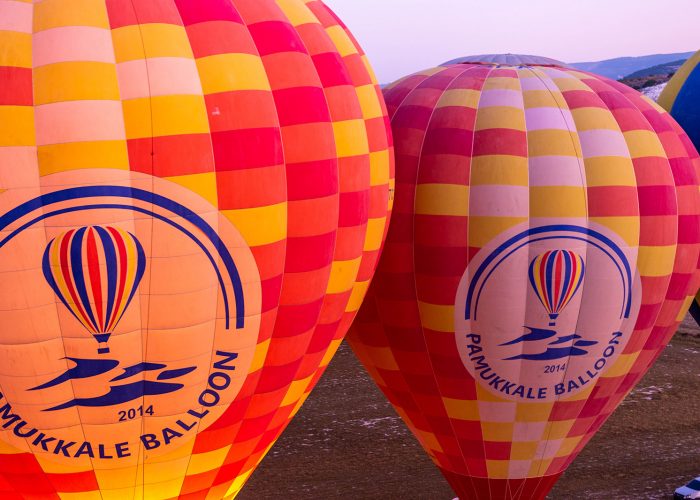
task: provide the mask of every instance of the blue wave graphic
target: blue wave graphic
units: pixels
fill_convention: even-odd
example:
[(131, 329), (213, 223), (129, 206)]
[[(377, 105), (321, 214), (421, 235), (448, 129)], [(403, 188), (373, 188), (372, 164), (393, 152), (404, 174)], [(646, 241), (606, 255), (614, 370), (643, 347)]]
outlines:
[[(524, 353), (508, 358), (503, 359), (507, 361), (516, 360), (544, 360), (548, 361), (576, 356), (588, 355), (588, 351), (582, 348), (592, 346), (598, 344), (598, 341), (594, 341), (584, 340), (582, 336), (575, 333), (570, 335), (560, 336), (548, 343), (544, 351), (537, 353)], [(510, 346), (522, 343), (529, 343), (552, 339), (552, 337), (557, 336), (557, 331), (551, 330), (525, 327), (530, 332), (511, 341), (499, 345), (502, 346)], [(550, 347), (569, 343), (572, 342), (571, 346), (563, 347)]]
[(500, 344), (500, 346), (509, 346), (525, 342), (530, 342), (544, 340), (548, 339), (552, 337), (556, 336), (557, 332), (552, 330), (533, 328), (525, 326), (531, 332), (524, 335), (506, 343)]
[(84, 379), (104, 374), (119, 366), (119, 362), (115, 360), (95, 359), (82, 359), (70, 358), (64, 358), (76, 363), (75, 367), (71, 368), (58, 377), (44, 384), (30, 389), (32, 391), (45, 389), (59, 385), (70, 380)]
[(506, 361), (511, 360), (547, 360), (547, 361), (576, 356), (586, 355), (588, 351), (572, 346), (571, 347), (557, 348), (548, 348), (545, 352), (534, 354), (522, 354), (508, 358), (505, 358)]
[(577, 334), (573, 334), (571, 335), (558, 337), (557, 340), (556, 340), (548, 344), (551, 345), (556, 345), (565, 343), (569, 342), (573, 340), (577, 340), (583, 338), (579, 335)]
[[(162, 380), (170, 381), (184, 376), (196, 370), (196, 366), (167, 370), (167, 364), (142, 362), (122, 369), (122, 373), (109, 380), (110, 384), (100, 385), (107, 391), (98, 396), (89, 398), (78, 398), (42, 411), (56, 411), (74, 407), (103, 407), (117, 405), (138, 399), (147, 396), (153, 396), (173, 393), (183, 388), (184, 384), (173, 382), (162, 382)], [(119, 367), (119, 360), (66, 358), (76, 365), (54, 379), (30, 390), (40, 390), (50, 388), (72, 380), (82, 380), (103, 375)], [(157, 380), (137, 380), (131, 383), (115, 384), (111, 383), (128, 379), (149, 372), (156, 372), (162, 370), (157, 376)]]
[(131, 401), (145, 396), (160, 395), (174, 392), (184, 387), (184, 384), (172, 384), (159, 382), (145, 381), (140, 381), (120, 386), (113, 386), (107, 394), (93, 398), (77, 398), (63, 404), (48, 409), (43, 411), (55, 411), (70, 408), (77, 406), (86, 407), (96, 407), (111, 406)]
[(136, 365), (129, 367), (123, 369), (124, 373), (116, 377), (111, 380), (112, 382), (122, 380), (146, 371), (153, 371), (162, 369), (167, 367), (167, 365), (156, 363), (143, 362)]

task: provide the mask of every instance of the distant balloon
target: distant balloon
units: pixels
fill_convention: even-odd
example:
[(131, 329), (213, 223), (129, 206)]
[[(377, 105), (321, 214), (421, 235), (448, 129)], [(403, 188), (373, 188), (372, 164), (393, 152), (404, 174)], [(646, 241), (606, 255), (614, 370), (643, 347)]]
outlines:
[(396, 142), (397, 168), (396, 207), (377, 275), (348, 338), (353, 350), (461, 499), (541, 499), (660, 354), (684, 316), (700, 281), (697, 265), (700, 248), (700, 196), (698, 192), (698, 155), (679, 126), (657, 105), (623, 84), (563, 66), (551, 60), (510, 55), (469, 57), (406, 77), (384, 90)]
[(546, 252), (532, 260), (528, 272), (530, 283), (542, 304), (547, 311), (551, 320), (549, 326), (554, 326), (557, 317), (575, 295), (583, 281), (585, 266), (581, 257), (570, 251), (555, 250)]
[(671, 114), (674, 119), (681, 125), (696, 147), (700, 149), (700, 51), (698, 51), (681, 66), (668, 83), (659, 97), (658, 103)]
[(54, 0), (42, 2), (0, 1), (0, 452), (0, 499), (230, 499), (239, 491), (308, 396), (341, 343), (368, 289), (385, 235), (392, 202), (393, 148), (384, 100), (368, 60), (346, 27), (320, 0)]

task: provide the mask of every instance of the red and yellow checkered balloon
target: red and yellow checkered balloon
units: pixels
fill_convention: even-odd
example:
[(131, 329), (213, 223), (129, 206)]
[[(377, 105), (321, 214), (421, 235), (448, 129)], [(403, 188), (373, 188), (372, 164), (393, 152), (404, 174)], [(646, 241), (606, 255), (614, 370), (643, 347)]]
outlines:
[(231, 498), (235, 496), (309, 394), (340, 343), (366, 293), (386, 231), (393, 187), (393, 152), (384, 100), (365, 56), (347, 29), (320, 0), (0, 0), (0, 337), (0, 498), (13, 499)]
[(678, 124), (655, 103), (620, 83), (565, 67), (556, 61), (510, 55), (463, 59), (406, 77), (384, 90), (396, 145), (397, 179), (394, 215), (377, 275), (348, 338), (354, 351), (460, 498), (542, 498), (660, 354), (684, 316), (698, 288), (699, 217), (698, 154)]

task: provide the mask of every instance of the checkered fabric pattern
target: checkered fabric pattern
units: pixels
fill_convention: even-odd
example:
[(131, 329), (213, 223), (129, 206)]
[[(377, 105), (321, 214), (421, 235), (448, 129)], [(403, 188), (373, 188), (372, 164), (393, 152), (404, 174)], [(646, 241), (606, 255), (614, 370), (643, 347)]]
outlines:
[(82, 169), (119, 169), (147, 174), (175, 182), (205, 198), (233, 223), (250, 247), (259, 271), (262, 289), (261, 324), (254, 362), (235, 401), (217, 422), (198, 434), (192, 443), (154, 461), (143, 454), (138, 466), (101, 470), (45, 463), (0, 441), (0, 497), (4, 499), (229, 499), (236, 495), (311, 391), (345, 334), (366, 293), (387, 228), (393, 185), (393, 149), (388, 118), (381, 91), (365, 56), (345, 26), (320, 0), (295, 0), (0, 0), (0, 192), (29, 187), (40, 191), (47, 175)]
[[(461, 498), (544, 498), (558, 478), (661, 353), (686, 312), (699, 285), (700, 199), (698, 192), (699, 156), (681, 128), (656, 104), (626, 86), (601, 77), (548, 63), (483, 64), (447, 64), (409, 76), (384, 89), (396, 146), (396, 197), (391, 227), (375, 280), (348, 339), (356, 355)], [(549, 402), (522, 402), (500, 398), (478, 384), (462, 363), (455, 339), (455, 294), (466, 267), (479, 250), (507, 229), (527, 221), (533, 223), (555, 217), (594, 222), (617, 234), (631, 248), (638, 249), (637, 271), (642, 283), (642, 305), (631, 339), (618, 360), (589, 387), (574, 395)]]

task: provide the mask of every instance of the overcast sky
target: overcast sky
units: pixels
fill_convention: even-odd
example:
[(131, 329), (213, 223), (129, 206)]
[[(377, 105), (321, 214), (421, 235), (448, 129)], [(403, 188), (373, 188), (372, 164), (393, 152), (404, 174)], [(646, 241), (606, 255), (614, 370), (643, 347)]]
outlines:
[(418, 70), (434, 66), (463, 55), (506, 52), (547, 56), (567, 62), (595, 61), (614, 57), (692, 51), (700, 49), (700, 0), (395, 0), (324, 0), (349, 27), (368, 54), (381, 82), (387, 83)]

